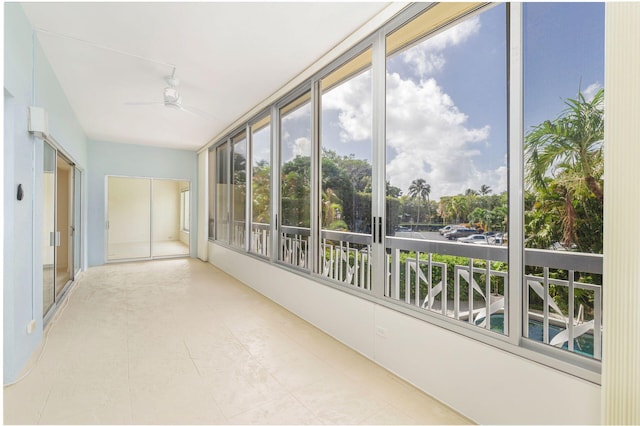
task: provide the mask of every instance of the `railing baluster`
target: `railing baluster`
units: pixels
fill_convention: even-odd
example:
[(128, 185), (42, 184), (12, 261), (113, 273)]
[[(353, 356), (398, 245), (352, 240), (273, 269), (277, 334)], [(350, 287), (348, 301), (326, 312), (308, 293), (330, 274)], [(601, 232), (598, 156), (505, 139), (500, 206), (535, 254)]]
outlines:
[(549, 341), (549, 305), (548, 301), (549, 297), (549, 268), (545, 267), (543, 270), (543, 277), (544, 281), (543, 283), (544, 287), (543, 313), (543, 342), (548, 345)]
[(446, 264), (443, 264), (441, 267), (442, 288), (441, 296), (442, 314), (444, 315), (448, 315), (448, 305), (447, 307), (448, 299), (448, 286), (447, 275), (448, 273)]
[(419, 306), (420, 302), (419, 301), (419, 297), (420, 275), (420, 252), (416, 251), (416, 258), (415, 289), (415, 306)]
[(572, 352), (574, 351), (574, 325), (575, 307), (574, 284), (574, 270), (569, 270), (568, 299), (569, 312), (568, 327), (568, 350)]
[(601, 330), (602, 320), (602, 294), (601, 287), (594, 290), (594, 328), (593, 332), (594, 344), (594, 357), (597, 359), (602, 359), (602, 334)]
[(459, 321), (460, 299), (460, 275), (456, 265), (454, 268), (454, 318)]
[(485, 289), (485, 306), (486, 304), (485, 311), (486, 315), (485, 322), (485, 328), (490, 331), (491, 309), (491, 265), (489, 260), (486, 260), (486, 266)]
[(469, 312), (468, 317), (468, 321), (471, 325), (473, 322), (473, 311), (474, 307), (473, 298), (474, 300), (473, 293), (473, 280), (474, 282), (473, 273), (474, 269), (473, 264), (473, 258), (469, 258), (469, 271), (468, 284), (469, 288), (468, 297), (468, 308)]

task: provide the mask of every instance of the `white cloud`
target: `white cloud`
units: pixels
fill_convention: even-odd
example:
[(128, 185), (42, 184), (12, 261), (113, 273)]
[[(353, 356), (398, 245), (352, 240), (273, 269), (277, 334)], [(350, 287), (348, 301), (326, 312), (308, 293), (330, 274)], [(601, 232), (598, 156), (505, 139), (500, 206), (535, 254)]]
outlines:
[(603, 86), (599, 83), (597, 82), (590, 85), (585, 89), (582, 92), (585, 98), (588, 102), (592, 101), (593, 99), (597, 93), (602, 87)]
[(293, 143), (291, 147), (292, 149), (293, 157), (300, 156), (309, 156), (311, 153), (311, 141), (305, 137), (297, 138)]
[(414, 68), (418, 76), (424, 77), (442, 69), (446, 63), (445, 57), (442, 52), (448, 47), (457, 45), (465, 41), (480, 30), (480, 18), (476, 16), (452, 27), (432, 37), (402, 53), (402, 57), (404, 62)]
[(371, 136), (372, 115), (371, 88), (371, 72), (368, 71), (336, 87), (322, 95), (322, 106), (323, 110), (339, 110), (338, 118), (340, 129), (340, 138), (342, 142), (370, 140)]
[(486, 146), (490, 131), (489, 125), (478, 128), (468, 128), (467, 123), (468, 117), (456, 107), (453, 101), (432, 78), (418, 83), (411, 80), (403, 80), (396, 73), (387, 75), (387, 146), (398, 155), (388, 157), (387, 176), (393, 185), (399, 187), (406, 193), (411, 181), (418, 178), (425, 178), (432, 188), (432, 198), (437, 200), (440, 196), (458, 194), (469, 188), (478, 188), (483, 184), (490, 185), (496, 194), (506, 189), (506, 165), (492, 170), (483, 170), (477, 166), (476, 161), (480, 159), (481, 148)]
[[(507, 173), (506, 154), (501, 165), (494, 168), (484, 167), (482, 152), (489, 142), (490, 125), (472, 129), (468, 124), (468, 116), (458, 109), (454, 101), (433, 78), (425, 77), (426, 73), (442, 68), (446, 63), (442, 51), (447, 47), (461, 43), (480, 30), (480, 20), (475, 17), (442, 33), (419, 45), (402, 53), (399, 59), (404, 63), (409, 63), (419, 74), (419, 78), (404, 78), (397, 73), (387, 74), (387, 178), (406, 193), (411, 181), (424, 177), (432, 188), (431, 199), (437, 199), (441, 196), (462, 193), (468, 188), (479, 189), (482, 184), (489, 185), (495, 194), (507, 190)], [(323, 110), (338, 110), (341, 141), (346, 142), (365, 140), (371, 137), (371, 81), (369, 75), (363, 74), (335, 88), (323, 95)]]

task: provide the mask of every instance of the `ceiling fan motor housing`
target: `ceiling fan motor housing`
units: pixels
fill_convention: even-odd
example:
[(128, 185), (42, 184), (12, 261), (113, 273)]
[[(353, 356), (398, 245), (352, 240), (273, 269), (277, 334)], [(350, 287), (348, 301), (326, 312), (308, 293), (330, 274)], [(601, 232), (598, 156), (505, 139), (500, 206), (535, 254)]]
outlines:
[(166, 87), (164, 90), (164, 103), (170, 105), (179, 105), (181, 101), (181, 97), (178, 91), (175, 87)]

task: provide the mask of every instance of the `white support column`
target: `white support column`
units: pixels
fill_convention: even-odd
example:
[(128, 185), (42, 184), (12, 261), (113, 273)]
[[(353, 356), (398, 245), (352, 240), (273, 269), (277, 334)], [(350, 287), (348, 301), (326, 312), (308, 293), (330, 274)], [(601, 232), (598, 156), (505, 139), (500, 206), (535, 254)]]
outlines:
[(640, 151), (640, 3), (606, 2), (605, 35), (605, 115), (604, 242), (603, 313), (602, 415), (601, 424), (640, 424), (640, 228), (637, 223), (640, 216), (640, 168), (638, 164)]

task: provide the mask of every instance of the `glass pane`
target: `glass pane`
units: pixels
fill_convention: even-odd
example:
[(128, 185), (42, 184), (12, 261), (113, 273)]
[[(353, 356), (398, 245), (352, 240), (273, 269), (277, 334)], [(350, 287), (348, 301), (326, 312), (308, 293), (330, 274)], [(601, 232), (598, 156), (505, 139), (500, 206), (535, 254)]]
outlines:
[(306, 93), (280, 110), (280, 155), (281, 167), (280, 186), (281, 202), (280, 206), (281, 224), (279, 260), (304, 268), (309, 267), (308, 250), (310, 231), (311, 143), (311, 111), (310, 94)]
[(461, 19), (442, 29), (442, 24), (450, 21), (464, 4), (444, 5), (430, 9), (388, 37), (386, 107), (386, 220), (388, 276), (385, 292), (388, 297), (451, 317), (502, 334), (508, 334), (505, 304), (508, 288), (505, 284), (507, 271), (506, 237), (508, 210), (507, 177), (507, 12), (505, 4), (485, 8), (481, 13)]
[(156, 257), (185, 255), (189, 255), (189, 236), (180, 228), (180, 200), (182, 191), (185, 186), (188, 187), (189, 182), (173, 180), (153, 179), (152, 184), (152, 256)]
[(54, 149), (50, 145), (44, 142), (43, 159), (43, 208), (42, 212), (43, 222), (41, 241), (43, 261), (43, 318), (47, 313), (54, 302), (55, 264), (55, 190), (56, 154)]
[(147, 258), (151, 257), (151, 210), (151, 179), (118, 177), (108, 177), (108, 260), (119, 260), (124, 259)]
[(244, 132), (233, 139), (232, 174), (232, 213), (233, 223), (231, 240), (231, 244), (236, 247), (245, 248), (246, 209), (246, 170), (247, 142), (246, 135)]
[(604, 169), (604, 3), (527, 3), (524, 7), (524, 124), (525, 146), (525, 271), (526, 281), (524, 291), (528, 308), (523, 336), (588, 357), (601, 359), (602, 324), (603, 183)]
[(74, 171), (74, 201), (73, 205), (74, 211), (73, 210), (74, 218), (74, 228), (73, 232), (74, 238), (74, 262), (75, 272), (79, 271), (82, 268), (81, 263), (81, 254), (82, 250), (81, 243), (81, 234), (82, 230), (81, 215), (82, 208), (81, 204), (82, 184), (82, 173), (77, 167)]
[(371, 49), (368, 49), (321, 80), (321, 139), (322, 152), (321, 175), (321, 249), (320, 273), (328, 278), (366, 290), (371, 290), (371, 265), (369, 256), (371, 240), (371, 216), (372, 168), (371, 164), (372, 148), (372, 115)]
[(216, 240), (227, 243), (229, 242), (229, 192), (228, 146), (226, 143), (216, 148), (216, 172), (215, 189), (216, 215), (215, 219), (216, 227)]
[(215, 201), (217, 192), (216, 187), (216, 150), (210, 150), (208, 154), (208, 167), (209, 171), (208, 175), (209, 179), (208, 198), (208, 239), (215, 239), (215, 215), (216, 211), (215, 209), (216, 205)]
[(72, 237), (73, 215), (72, 209), (73, 193), (73, 166), (58, 155), (57, 160), (56, 193), (56, 223), (57, 239), (55, 259), (56, 259), (56, 301), (72, 277), (73, 261), (73, 241)]
[(190, 231), (190, 190), (183, 190), (181, 194), (182, 194), (182, 230), (186, 232)]
[(252, 135), (252, 214), (251, 245), (251, 251), (265, 256), (269, 256), (271, 251), (271, 242), (270, 229), (271, 219), (270, 215), (271, 211), (270, 183), (271, 175), (271, 134), (270, 117), (268, 116), (251, 127)]

